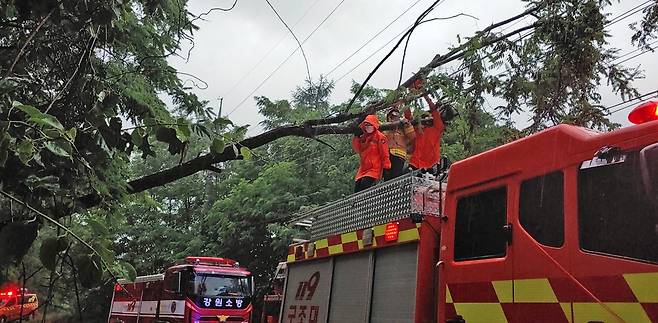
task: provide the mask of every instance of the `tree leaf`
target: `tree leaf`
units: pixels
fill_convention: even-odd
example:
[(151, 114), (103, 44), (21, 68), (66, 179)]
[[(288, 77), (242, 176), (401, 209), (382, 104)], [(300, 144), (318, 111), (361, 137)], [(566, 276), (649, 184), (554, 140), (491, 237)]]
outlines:
[(102, 223), (94, 219), (86, 219), (86, 221), (89, 226), (96, 235), (108, 235), (109, 231), (107, 227)]
[(217, 117), (213, 122), (214, 125), (218, 127), (223, 127), (229, 125), (234, 125), (232, 121), (226, 118), (221, 117)]
[(31, 174), (26, 178), (25, 183), (30, 190), (33, 190), (37, 188), (42, 188), (48, 190), (54, 190), (59, 189), (59, 178), (55, 176), (50, 175), (43, 177), (39, 177), (33, 174)]
[(190, 126), (185, 118), (179, 118), (177, 121), (177, 132), (183, 141), (188, 140), (191, 135), (191, 131)]
[(72, 148), (69, 142), (65, 140), (57, 139), (58, 140), (50, 141), (46, 142), (44, 145), (47, 149), (56, 155), (63, 157), (71, 157), (71, 154)]
[(144, 130), (141, 128), (137, 128), (136, 130), (135, 128), (131, 134), (131, 139), (132, 143), (136, 146), (140, 146), (142, 143), (142, 138), (145, 134), (144, 135)]
[(240, 154), (243, 156), (244, 160), (251, 160), (252, 156), (251, 150), (247, 147), (243, 146), (240, 149)]
[(135, 281), (137, 276), (137, 273), (135, 268), (131, 264), (127, 262), (123, 262), (122, 265), (126, 273), (126, 277), (124, 277), (130, 281)]
[(50, 126), (59, 130), (64, 130), (64, 129), (60, 122), (53, 116), (42, 112), (36, 108), (30, 105), (25, 105), (15, 101), (13, 106), (27, 114), (29, 118), (28, 120), (36, 124), (42, 125), (46, 125)]
[(214, 138), (210, 148), (212, 153), (218, 155), (222, 153), (225, 148), (225, 142), (223, 138), (222, 137), (218, 138)]
[(33, 106), (29, 105), (26, 105), (16, 101), (13, 102), (13, 107), (14, 107), (22, 111), (28, 115), (28, 117), (33, 118), (41, 118), (45, 115), (42, 112)]
[(31, 246), (37, 235), (37, 221), (27, 224), (12, 222), (3, 226), (0, 230), (0, 246), (11, 246), (11, 248), (4, 247), (0, 247), (0, 264), (5, 264), (14, 259), (20, 259), (25, 255)]
[(64, 131), (64, 128), (57, 118), (53, 116), (47, 114), (43, 114), (39, 117), (31, 117), (27, 120), (33, 123), (38, 125), (49, 126), (58, 130)]
[(76, 137), (77, 133), (77, 132), (76, 128), (72, 128), (67, 131), (66, 132), (67, 137), (72, 141), (74, 141)]
[(59, 253), (66, 249), (67, 245), (66, 241), (54, 237), (45, 239), (42, 243), (39, 252), (39, 258), (44, 267), (51, 271), (55, 270), (57, 262), (57, 257)]
[(77, 259), (76, 264), (78, 274), (78, 278), (82, 286), (87, 288), (91, 288), (97, 286), (101, 281), (103, 272), (99, 255), (88, 255), (86, 254), (81, 256)]
[(18, 154), (19, 159), (26, 165), (29, 166), (29, 161), (33, 158), (34, 154), (34, 146), (33, 141), (29, 139), (24, 139), (26, 140), (21, 141), (19, 145), (17, 146), (16, 151)]

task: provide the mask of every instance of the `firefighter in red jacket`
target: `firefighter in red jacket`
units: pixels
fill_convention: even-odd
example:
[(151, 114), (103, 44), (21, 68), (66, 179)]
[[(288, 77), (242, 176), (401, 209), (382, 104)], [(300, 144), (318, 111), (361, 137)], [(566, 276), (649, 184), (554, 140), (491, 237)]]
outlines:
[[(421, 169), (426, 170), (430, 169), (439, 162), (441, 156), (440, 151), (441, 138), (444, 130), (444, 126), (441, 115), (436, 106), (427, 95), (423, 95), (430, 108), (430, 114), (423, 113), (422, 119), (428, 118), (431, 114), (434, 123), (430, 126), (425, 126), (419, 123), (415, 128), (415, 135), (414, 149), (409, 162), (410, 167), (414, 170)], [(405, 112), (405, 118), (411, 119), (411, 112), (408, 108)], [(419, 84), (414, 85), (419, 86)]]
[(390, 169), (391, 165), (388, 148), (387, 139), (383, 133), (379, 131), (379, 122), (376, 115), (368, 115), (365, 119), (359, 126), (363, 133), (354, 137), (352, 141), (353, 150), (360, 156), (360, 162), (358, 171), (355, 178), (356, 179), (354, 192), (358, 192), (374, 185), (382, 176), (383, 169)]

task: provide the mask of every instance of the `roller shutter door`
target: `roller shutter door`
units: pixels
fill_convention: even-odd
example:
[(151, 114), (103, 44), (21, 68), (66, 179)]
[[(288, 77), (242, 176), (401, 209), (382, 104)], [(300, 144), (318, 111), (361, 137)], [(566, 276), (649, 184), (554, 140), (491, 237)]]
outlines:
[(368, 322), (368, 306), (372, 277), (372, 252), (364, 252), (360, 253), (346, 255), (335, 258), (329, 320), (330, 323), (363, 323)]
[(370, 320), (371, 323), (389, 323), (393, 322), (398, 323), (414, 323), (417, 262), (417, 243), (411, 243), (377, 250), (375, 254), (375, 264), (374, 279)]

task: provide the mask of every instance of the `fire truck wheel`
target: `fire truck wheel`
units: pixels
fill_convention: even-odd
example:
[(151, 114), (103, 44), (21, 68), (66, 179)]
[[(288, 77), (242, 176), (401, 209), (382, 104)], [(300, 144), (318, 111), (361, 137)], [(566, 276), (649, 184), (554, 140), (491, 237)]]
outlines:
[(0, 323), (7, 323), (8, 321), (6, 317), (5, 316), (1, 316), (0, 319)]

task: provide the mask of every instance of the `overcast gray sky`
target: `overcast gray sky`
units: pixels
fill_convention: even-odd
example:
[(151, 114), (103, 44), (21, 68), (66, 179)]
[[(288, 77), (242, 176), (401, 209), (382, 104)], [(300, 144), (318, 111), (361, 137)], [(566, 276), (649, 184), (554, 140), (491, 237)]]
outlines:
[[(251, 124), (250, 136), (260, 131), (257, 125), (261, 119), (252, 96), (261, 95), (274, 99), (288, 99), (292, 90), (306, 79), (306, 70), (301, 52), (297, 51), (269, 80), (263, 81), (298, 47), (293, 38), (277, 18), (264, 0), (239, 0), (234, 9), (228, 12), (214, 11), (196, 23), (200, 28), (195, 35), (195, 44), (188, 62), (175, 57), (170, 61), (179, 71), (194, 74), (208, 83), (208, 89), (194, 89), (201, 99), (210, 100), (213, 105), (218, 105), (218, 98), (223, 97), (223, 115), (233, 111), (230, 118), (238, 124)], [(337, 6), (335, 11), (303, 45), (309, 62), (311, 75), (315, 80), (321, 74), (325, 75), (406, 10), (409, 10), (370, 43), (328, 76), (337, 81), (331, 102), (338, 103), (350, 98), (349, 87), (353, 79), (360, 83), (392, 46), (393, 42), (364, 62), (365, 59), (408, 27), (434, 0), (270, 0), (300, 40), (304, 40)], [(493, 23), (512, 16), (525, 10), (522, 1), (516, 0), (476, 0), (444, 0), (427, 18), (445, 17), (463, 13), (475, 16), (478, 20), (466, 17), (427, 23), (415, 31), (409, 44), (405, 66), (405, 79), (431, 60), (436, 53), (444, 53), (448, 47), (457, 43), (457, 36), (467, 37)], [(629, 61), (625, 65), (642, 67), (647, 77), (635, 83), (641, 94), (658, 89), (656, 53), (647, 53)], [(369, 84), (382, 88), (395, 88), (398, 80), (402, 49), (400, 49), (382, 67)], [(630, 43), (631, 31), (627, 24), (640, 19), (640, 13), (610, 27), (611, 45), (621, 49), (622, 54), (634, 50)], [(208, 11), (211, 7), (230, 7), (234, 0), (192, 0), (189, 9), (196, 14)], [(645, 0), (625, 0), (608, 9), (613, 17), (645, 2)], [(610, 93), (609, 89), (602, 88), (603, 104), (609, 106), (623, 101)], [(626, 117), (628, 110), (613, 115), (613, 120), (628, 126)], [(522, 115), (515, 118), (519, 126), (523, 126), (528, 116)], [(529, 19), (511, 28), (518, 28)]]

